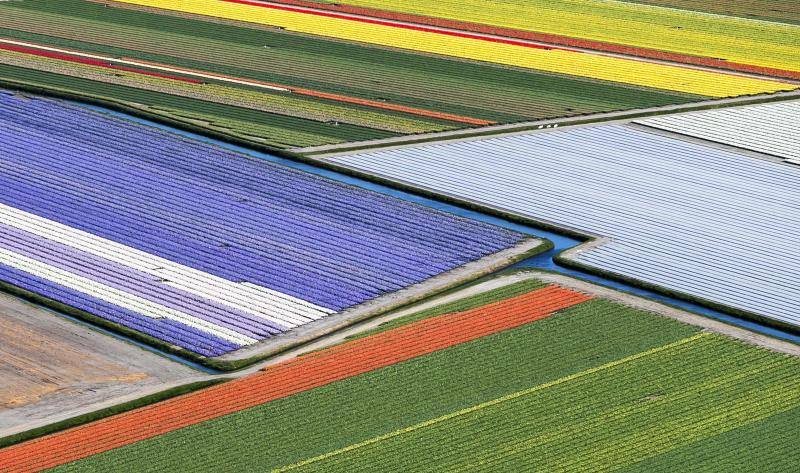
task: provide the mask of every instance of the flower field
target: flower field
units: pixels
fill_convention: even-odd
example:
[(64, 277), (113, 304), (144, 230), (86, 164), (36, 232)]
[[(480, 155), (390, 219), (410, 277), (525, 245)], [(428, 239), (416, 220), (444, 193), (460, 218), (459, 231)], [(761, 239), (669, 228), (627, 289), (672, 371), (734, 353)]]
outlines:
[[(254, 375), (80, 427), (0, 450), (0, 467), (5, 471), (100, 471), (116, 467), (147, 471), (236, 469), (266, 471), (353, 471), (377, 465), (392, 471), (426, 468), (439, 471), (479, 466), (494, 471), (636, 468), (647, 465), (646, 471), (665, 471), (685, 465), (685, 453), (704, 446), (705, 457), (691, 464), (701, 471), (723, 464), (740, 464), (763, 471), (778, 471), (796, 459), (796, 453), (779, 447), (800, 417), (799, 363), (798, 358), (765, 350), (650, 313), (533, 280), (522, 280), (398, 321), (391, 328), (278, 364)], [(756, 435), (767, 427), (770, 435)]]
[(80, 0), (27, 0), (23, 2), (0, 2), (0, 79), (51, 90), (94, 97), (140, 111), (259, 144), (282, 148), (304, 147), (518, 121), (693, 102), (705, 97), (576, 77), (558, 76), (539, 71), (501, 68), (493, 64), (461, 61), (362, 44), (353, 44), (315, 35), (300, 35), (279, 29), (260, 29), (259, 25), (213, 23), (206, 17), (190, 17), (120, 8), (106, 8), (103, 4)]
[[(349, 0), (345, 2), (313, 2), (290, 0), (284, 3), (309, 5), (333, 3), (351, 7), (332, 7), (338, 10), (448, 27), (599, 50), (753, 72), (758, 72), (795, 79), (800, 77), (800, 24), (757, 21), (735, 15), (753, 15), (798, 20), (797, 4), (765, 5), (776, 1), (711, 3), (692, 0), (666, 0), (635, 2), (584, 0), (516, 0), (490, 4), (484, 0), (428, 2), (422, 1)], [(723, 15), (705, 14), (701, 11), (709, 11)], [(666, 4), (667, 9), (653, 4)]]
[(380, 296), (417, 283), (520, 242), (524, 236), (500, 228), (460, 218), (177, 137), (44, 99), (21, 99), (4, 92), (0, 96), (2, 174), (0, 178), (4, 192), (0, 199), (0, 280), (205, 356), (216, 356), (293, 329)]
[(791, 101), (745, 107), (729, 108), (682, 114), (671, 115), (635, 121), (641, 125), (724, 144), (781, 158), (790, 163), (800, 164), (800, 101)]
[(176, 10), (189, 13), (207, 15), (274, 26), (301, 33), (318, 34), (335, 38), (438, 54), (556, 73), (678, 92), (715, 97), (724, 97), (789, 90), (797, 88), (791, 84), (614, 57), (551, 48), (531, 47), (443, 34), (436, 32), (377, 24), (372, 21), (361, 21), (317, 15), (259, 2), (218, 0), (126, 0), (122, 3)]
[(165, 472), (664, 472), (787, 473), (800, 465), (800, 244), (800, 2), (787, 0), (440, 0), (0, 0), (0, 346), (0, 469), (0, 473)]
[(568, 256), (566, 262), (654, 286), (750, 317), (795, 327), (800, 326), (800, 291), (794, 281), (800, 280), (800, 246), (793, 243), (800, 228), (800, 169), (662, 135), (631, 125), (601, 125), (481, 139), (358, 153), (330, 158), (332, 162), (474, 203), (608, 239), (602, 243)]
[(630, 0), (630, 3), (637, 3), (672, 8), (679, 8), (688, 10), (758, 19), (783, 22), (793, 24), (800, 24), (800, 5), (792, 0), (746, 0), (734, 2), (716, 3), (711, 3), (704, 0)]

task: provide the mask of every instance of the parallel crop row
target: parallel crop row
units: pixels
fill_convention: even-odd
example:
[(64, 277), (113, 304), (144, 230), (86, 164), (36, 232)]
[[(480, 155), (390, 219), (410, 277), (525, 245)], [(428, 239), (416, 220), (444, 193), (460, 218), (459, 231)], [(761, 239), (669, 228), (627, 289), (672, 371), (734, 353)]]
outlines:
[[(160, 77), (144, 74), (142, 70), (124, 71), (117, 69), (114, 74), (110, 74), (107, 67), (83, 64), (33, 55), (4, 51), (0, 48), (0, 63), (32, 69), (146, 90), (150, 90), (179, 96), (322, 122), (335, 122), (400, 133), (418, 133), (443, 130), (454, 127), (451, 123), (401, 115), (384, 113), (377, 110), (315, 99), (285, 92), (271, 93), (243, 87), (234, 87), (219, 83), (203, 83), (199, 81), (176, 80), (172, 77)], [(258, 133), (267, 137), (276, 144), (284, 144), (279, 135)], [(290, 145), (301, 145), (307, 142), (297, 142), (298, 138)], [(240, 126), (235, 129), (244, 131)], [(192, 114), (196, 118), (205, 118)]]
[(601, 80), (630, 85), (705, 96), (724, 97), (791, 90), (796, 87), (791, 84), (650, 62), (555, 48), (507, 43), (507, 41), (465, 38), (460, 35), (444, 34), (439, 31), (422, 31), (417, 27), (378, 24), (373, 20), (331, 17), (297, 10), (287, 11), (287, 7), (278, 7), (266, 3), (235, 0), (216, 1), (212, 0), (173, 1), (153, 0), (126, 0), (125, 3), (218, 17), (280, 27), (298, 32), (403, 49), (524, 68), (533, 70)]
[(106, 8), (94, 3), (72, 0), (56, 3), (35, 0), (22, 3), (9, 2), (1, 4), (0, 26), (6, 28), (4, 35), (23, 41), (33, 41), (90, 52), (222, 73), (238, 77), (288, 85), (497, 122), (508, 122), (688, 102), (697, 98), (658, 90), (638, 88), (581, 78), (553, 75), (530, 70), (499, 68), (492, 65), (460, 61), (332, 40), (319, 36), (293, 34), (289, 32), (242, 27), (115, 8)]
[[(606, 2), (594, 0), (512, 0), (498, 4), (480, 0), (428, 2), (423, 0), (347, 0), (344, 4), (453, 20), (537, 33), (545, 41), (637, 55), (637, 48), (674, 54), (706, 59), (712, 65), (723, 66), (727, 61), (732, 69), (738, 66), (772, 69), (773, 73), (795, 78), (800, 77), (800, 25), (771, 23), (730, 16), (710, 15), (689, 11), (645, 5), (640, 3), (679, 3), (689, 7), (693, 2), (698, 10), (718, 7), (694, 0), (651, 0), (628, 2)], [(757, 10), (764, 15), (782, 16), (782, 12), (797, 16), (797, 7), (793, 5), (776, 11), (769, 11), (767, 4), (775, 1), (760, 1)], [(717, 6), (727, 13), (746, 6), (748, 2), (736, 1)], [(629, 51), (617, 49), (613, 45), (629, 46)]]
[(0, 464), (10, 471), (32, 471), (55, 466), (54, 472), (103, 471), (122, 468), (151, 472), (178, 470), (201, 471), (374, 471), (465, 470), (514, 471), (600, 471), (630, 468), (636, 471), (674, 471), (678, 468), (717, 471), (720, 465), (743, 471), (785, 471), (798, 459), (792, 443), (800, 418), (800, 363), (797, 358), (758, 348), (650, 313), (554, 287), (518, 294), (519, 283), (469, 297), (487, 299), (483, 307), (423, 318), (415, 313), (399, 327), (294, 359), (252, 376), (2, 451)]
[[(164, 332), (177, 331), (168, 341), (210, 356), (281, 333), (333, 313), (408, 286), (516, 244), (524, 238), (520, 234), (454, 216), (188, 140), (47, 100), (26, 100), (0, 93), (0, 118), (3, 122), (0, 150), (0, 181), (4, 189), (0, 206), (6, 279), (59, 301), (122, 324), (165, 340)], [(198, 332), (209, 336), (208, 343), (197, 342)], [(43, 291), (44, 280), (56, 284)]]
[(548, 316), (556, 311), (587, 301), (589, 296), (552, 286), (471, 310), (428, 319), (370, 337), (349, 342), (269, 368), (264, 372), (197, 393), (151, 406), (76, 429), (0, 451), (0, 465), (6, 471), (37, 471), (146, 439), (161, 434), (233, 413), (417, 357), (535, 321)]
[(791, 101), (742, 107), (728, 108), (681, 114), (669, 115), (640, 120), (636, 123), (663, 130), (762, 153), (774, 156), (795, 164), (800, 164), (800, 101)]

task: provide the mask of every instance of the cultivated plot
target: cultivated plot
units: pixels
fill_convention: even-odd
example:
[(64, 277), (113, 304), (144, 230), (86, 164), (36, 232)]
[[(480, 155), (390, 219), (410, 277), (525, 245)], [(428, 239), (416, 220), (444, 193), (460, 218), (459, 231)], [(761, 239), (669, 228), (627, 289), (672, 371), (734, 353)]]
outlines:
[(336, 143), (484, 125), (698, 101), (706, 97), (644, 87), (634, 87), (586, 78), (554, 75), (539, 71), (503, 68), (493, 65), (339, 40), (255, 24), (165, 10), (142, 10), (139, 6), (122, 3), (111, 4), (78, 0), (27, 0), (23, 2), (0, 2), (0, 79), (66, 93), (78, 94), (119, 104), (146, 113), (259, 144), (283, 148)]
[(635, 123), (655, 128), (767, 154), (781, 158), (791, 163), (800, 164), (800, 101), (791, 101), (741, 107), (736, 107), (698, 112), (660, 116), (636, 121)]
[(201, 143), (55, 101), (0, 93), (0, 184), (0, 281), (204, 356), (217, 356), (325, 319), (331, 315), (418, 284), (472, 262), (533, 241), (520, 234), (442, 212)]
[(118, 403), (120, 399), (166, 389), (177, 384), (189, 383), (197, 379), (200, 373), (190, 368), (153, 353), (142, 350), (127, 342), (115, 339), (55, 315), (49, 311), (6, 294), (0, 294), (0, 372), (0, 437), (58, 420), (102, 402)]
[(446, 0), (435, 2), (420, 0), (349, 0), (342, 2), (321, 2), (301, 0), (279, 0), (279, 3), (310, 5), (322, 4), (322, 8), (401, 19), (428, 24), (632, 55), (786, 77), (800, 78), (800, 39), (800, 25), (757, 21), (736, 15), (751, 16), (756, 12), (769, 19), (797, 20), (800, 10), (789, 1), (771, 0), (725, 2), (719, 5), (693, 0), (604, 1), (600, 0), (510, 0), (498, 3), (485, 0)]
[[(796, 88), (794, 84), (718, 72), (576, 51), (551, 46), (510, 44), (506, 41), (490, 41), (461, 34), (444, 34), (415, 26), (399, 27), (368, 19), (343, 18), (328, 12), (316, 13), (266, 2), (240, 0), (126, 0), (117, 2), (194, 14), (204, 15), (271, 26), (300, 33), (324, 36), (335, 39), (452, 57), (550, 73), (607, 81), (622, 84), (711, 97), (724, 97), (774, 92)], [(796, 51), (790, 45), (797, 43), (796, 31), (780, 32), (787, 45), (781, 48), (777, 65), (794, 61)], [(604, 22), (590, 21), (593, 26), (605, 30)], [(637, 31), (652, 33), (645, 22)], [(657, 36), (659, 43), (665, 38), (662, 30)], [(483, 11), (491, 10), (482, 5)]]
[(297, 358), (236, 381), (1, 451), (0, 463), (12, 471), (35, 471), (53, 467), (66, 473), (131, 467), (143, 471), (202, 471), (226, 469), (269, 471), (364, 471), (378, 468), (394, 471), (446, 471), (458, 469), (497, 471), (579, 471), (629, 468), (635, 471), (676, 471), (690, 458), (695, 470), (713, 470), (721, 464), (759, 471), (780, 471), (798, 459), (790, 435), (800, 420), (799, 358), (769, 351), (663, 317), (562, 287), (522, 278), (493, 289), (401, 318), (366, 336)]
[(645, 282), (701, 300), (722, 305), (796, 327), (800, 322), (800, 248), (795, 241), (800, 228), (800, 169), (676, 139), (629, 126), (608, 125), (369, 152), (330, 158), (332, 162), (395, 181), (608, 239), (601, 244), (572, 253), (568, 258), (575, 263)]

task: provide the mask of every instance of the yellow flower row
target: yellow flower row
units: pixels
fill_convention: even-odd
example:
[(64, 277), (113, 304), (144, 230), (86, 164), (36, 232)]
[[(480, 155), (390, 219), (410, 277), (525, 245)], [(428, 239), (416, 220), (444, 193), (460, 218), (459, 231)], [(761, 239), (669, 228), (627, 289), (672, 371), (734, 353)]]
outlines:
[[(800, 25), (783, 24), (611, 0), (506, 0), (498, 3), (485, 0), (345, 0), (346, 4), (457, 20), (634, 46), (714, 58), (723, 58), (732, 62), (796, 71), (800, 71)], [(725, 3), (738, 3), (734, 0)]]
[(347, 20), (215, 0), (121, 0), (128, 3), (281, 27), (287, 30), (379, 45), (457, 57), (549, 72), (596, 79), (712, 97), (724, 97), (781, 91), (795, 88), (792, 84), (635, 60), (570, 51), (536, 49), (527, 47), (445, 35), (432, 32), (419, 31)]

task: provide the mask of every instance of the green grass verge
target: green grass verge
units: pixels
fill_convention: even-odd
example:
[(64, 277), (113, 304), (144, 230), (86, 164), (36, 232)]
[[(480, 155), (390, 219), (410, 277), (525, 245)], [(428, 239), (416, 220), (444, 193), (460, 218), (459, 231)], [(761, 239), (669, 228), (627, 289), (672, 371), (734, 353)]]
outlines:
[(0, 439), (0, 449), (16, 444), (68, 429), (152, 404), (228, 381), (224, 378), (206, 381), (202, 381), (179, 386), (107, 408), (71, 418), (41, 427), (33, 429), (9, 436)]
[[(56, 468), (57, 472), (104, 471), (135, 466), (143, 471), (205, 471), (226, 469), (265, 471), (334, 452), (340, 453), (306, 466), (316, 471), (358, 471), (370, 467), (390, 471), (445, 470), (453, 466), (481, 467), (493, 471), (529, 471), (537, 469), (624, 467), (649, 459), (657, 466), (660, 455), (671, 463), (670, 454), (739, 430), (740, 434), (800, 404), (800, 360), (747, 345), (718, 335), (700, 333), (696, 327), (597, 298), (536, 322), (180, 430)], [(756, 460), (764, 465), (777, 460), (768, 448), (771, 438), (745, 436), (748, 446), (764, 455)], [(741, 455), (737, 447), (718, 440), (711, 456), (720, 463)], [(490, 403), (454, 417), (451, 413)]]

